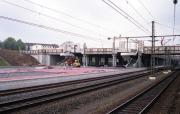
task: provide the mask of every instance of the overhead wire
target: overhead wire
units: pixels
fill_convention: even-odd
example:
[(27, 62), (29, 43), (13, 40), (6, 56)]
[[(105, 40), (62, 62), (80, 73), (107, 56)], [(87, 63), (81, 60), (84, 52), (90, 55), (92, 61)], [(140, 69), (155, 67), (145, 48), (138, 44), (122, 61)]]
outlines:
[(108, 0), (111, 4), (110, 4), (104, 0), (101, 0), (105, 3), (117, 12), (121, 15), (126, 19), (129, 21), (141, 30), (145, 32), (146, 33), (150, 31), (148, 30), (144, 27), (132, 17), (127, 13), (119, 7), (114, 3), (112, 1)]
[(121, 34), (121, 35), (129, 33), (135, 30), (137, 30), (137, 28), (135, 27), (131, 29), (122, 33)]
[[(172, 30), (173, 28), (173, 26), (169, 26), (156, 21), (155, 23), (161, 26), (168, 28)], [(175, 30), (180, 31), (180, 29), (174, 28)]]
[(49, 18), (58, 22), (67, 24), (76, 28), (78, 28), (82, 30), (84, 30), (95, 33), (95, 34), (105, 37), (109, 37), (96, 32), (80, 26), (78, 26), (68, 22), (56, 17), (54, 17), (44, 13), (30, 9), (24, 7), (14, 3), (10, 2), (6, 0), (0, 0), (3, 2), (13, 6), (21, 8), (28, 11), (32, 13), (37, 13), (35, 14), (41, 15), (47, 18)]
[(141, 0), (137, 0), (142, 6), (151, 17), (154, 21), (154, 18), (152, 14), (144, 4)]
[(59, 14), (62, 15), (66, 16), (73, 19), (87, 24), (97, 28), (100, 28), (108, 32), (116, 33), (120, 33), (119, 32), (112, 30), (109, 29), (104, 27), (101, 25), (96, 24), (86, 20), (82, 19), (78, 17), (76, 17), (62, 11), (52, 8), (46, 6), (32, 1), (30, 0), (23, 0), (26, 2), (30, 3), (34, 5), (48, 10)]
[(136, 12), (139, 16), (140, 17), (145, 21), (147, 22), (149, 21), (145, 18), (144, 17), (132, 4), (127, 0), (123, 0)]
[(128, 18), (132, 19), (132, 20), (145, 30), (148, 31), (145, 27), (144, 27), (136, 20), (126, 12), (123, 10), (113, 2), (111, 0), (107, 0), (112, 4), (118, 9), (124, 13), (124, 14), (128, 16)]
[(143, 31), (146, 32), (144, 30), (137, 25), (135, 24), (137, 23), (135, 23), (131, 20), (128, 18), (129, 17), (123, 14), (118, 10), (108, 3), (104, 0), (101, 0), (105, 3), (117, 12), (125, 18), (127, 19), (137, 27)]
[(93, 37), (84, 35), (77, 33), (72, 32), (60, 29), (48, 26), (46, 26), (44, 25), (31, 22), (18, 19), (8, 17), (4, 16), (0, 16), (0, 19), (2, 19), (16, 22), (21, 23), (28, 25), (29, 25), (41, 28), (48, 30), (49, 30), (61, 33), (73, 36), (77, 37), (86, 38), (91, 39), (89, 40), (95, 41), (95, 38), (97, 41), (96, 37)]

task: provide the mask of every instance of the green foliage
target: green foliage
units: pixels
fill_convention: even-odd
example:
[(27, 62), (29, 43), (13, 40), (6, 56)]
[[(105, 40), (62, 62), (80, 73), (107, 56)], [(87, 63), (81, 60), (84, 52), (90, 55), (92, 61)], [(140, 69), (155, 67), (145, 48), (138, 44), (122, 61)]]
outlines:
[(3, 43), (4, 42), (0, 41), (0, 48), (3, 48)]
[(17, 48), (21, 50), (25, 50), (25, 45), (20, 38), (18, 41), (17, 39), (16, 46), (19, 47)]
[(6, 49), (10, 49), (17, 50), (16, 41), (14, 38), (10, 37), (8, 37), (3, 43), (3, 47)]
[(8, 37), (5, 41), (4, 39), (4, 43), (3, 41), (1, 45), (0, 43), (0, 46), (2, 46), (2, 48), (14, 50), (24, 50), (25, 49), (25, 45), (22, 41), (21, 39), (17, 40), (17, 41), (13, 38), (12, 37)]
[(4, 60), (4, 59), (0, 57), (0, 66), (8, 66), (9, 65), (8, 62)]

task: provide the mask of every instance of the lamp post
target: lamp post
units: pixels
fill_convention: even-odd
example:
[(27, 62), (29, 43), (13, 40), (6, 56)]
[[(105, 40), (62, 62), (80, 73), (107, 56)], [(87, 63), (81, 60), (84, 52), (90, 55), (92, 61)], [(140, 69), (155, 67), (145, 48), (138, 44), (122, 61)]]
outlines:
[(128, 46), (129, 40), (128, 36), (126, 39), (127, 41), (127, 52), (129, 52)]
[(116, 37), (112, 37), (114, 38), (108, 38), (108, 40), (113, 39), (112, 52), (112, 66), (115, 67), (116, 67), (116, 58), (115, 47), (115, 43)]
[[(173, 0), (174, 8), (174, 14), (173, 27), (173, 33), (174, 36), (175, 31), (175, 19), (176, 15), (175, 17), (176, 11), (176, 5), (178, 2), (178, 0)], [(174, 37), (173, 35), (173, 40), (174, 50), (173, 60), (174, 59), (172, 62), (173, 62), (172, 67), (173, 70), (175, 66), (175, 64), (174, 62), (175, 58), (175, 44), (174, 39), (175, 41), (175, 35)]]
[(83, 45), (83, 65), (84, 67), (88, 65), (88, 56), (86, 55), (86, 51), (87, 47), (85, 42)]
[(115, 37), (111, 38), (110, 37), (106, 38), (109, 40), (113, 39), (112, 50), (112, 66), (115, 67), (116, 67), (116, 57), (115, 44), (115, 40), (117, 39), (121, 39), (121, 34), (119, 37)]

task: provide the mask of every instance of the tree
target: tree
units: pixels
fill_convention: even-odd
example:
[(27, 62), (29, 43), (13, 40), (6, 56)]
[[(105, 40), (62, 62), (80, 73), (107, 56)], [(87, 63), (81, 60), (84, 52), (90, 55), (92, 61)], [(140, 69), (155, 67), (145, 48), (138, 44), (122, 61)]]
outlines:
[(18, 41), (17, 39), (16, 45), (17, 49), (24, 50), (25, 50), (25, 45), (20, 38)]
[(0, 41), (0, 48), (3, 48), (3, 43), (4, 42)]
[[(12, 49), (12, 50), (24, 50), (25, 49), (25, 43), (22, 42), (22, 40), (20, 39), (16, 41), (14, 38), (11, 37), (8, 37), (6, 40), (4, 40), (4, 42), (2, 42), (2, 44), (1, 44), (1, 42), (0, 42), (0, 48), (2, 47), (2, 48), (5, 48), (5, 49)], [(2, 46), (1, 46), (2, 45)]]
[(6, 49), (10, 49), (17, 50), (16, 41), (14, 38), (10, 37), (8, 37), (3, 43), (3, 47)]

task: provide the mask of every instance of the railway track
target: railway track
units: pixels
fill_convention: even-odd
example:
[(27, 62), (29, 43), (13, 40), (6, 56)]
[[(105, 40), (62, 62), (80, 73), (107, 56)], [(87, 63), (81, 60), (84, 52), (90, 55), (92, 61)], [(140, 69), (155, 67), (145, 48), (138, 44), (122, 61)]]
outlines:
[(29, 92), (33, 91), (46, 89), (50, 88), (54, 88), (56, 87), (70, 85), (79, 83), (83, 83), (93, 81), (101, 80), (105, 79), (109, 79), (121, 76), (130, 75), (128, 74), (132, 75), (136, 75), (137, 74), (138, 76), (138, 72), (140, 74), (145, 73), (149, 73), (149, 70), (144, 70), (140, 71), (132, 72), (128, 73), (118, 74), (106, 76), (99, 77), (93, 78), (84, 79), (71, 81), (57, 83), (42, 85), (37, 86), (29, 87), (14, 89), (0, 91), (0, 97), (2, 96), (6, 96), (8, 95), (21, 93), (25, 92)]
[(162, 80), (156, 84), (148, 88), (134, 97), (128, 100), (124, 103), (120, 105), (111, 111), (106, 114), (142, 114), (146, 113), (146, 110), (147, 112), (149, 108), (158, 98), (166, 89), (176, 78), (179, 73), (180, 72), (174, 72), (174, 73)]
[(71, 89), (69, 89), (62, 91), (58, 91), (46, 94), (40, 94), (36, 96), (30, 97), (23, 97), (19, 99), (8, 100), (6, 101), (0, 102), (0, 113), (7, 113), (13, 111), (18, 110), (25, 107), (30, 107), (39, 104), (51, 101), (58, 99), (69, 97), (83, 93), (98, 89), (113, 85), (127, 81), (135, 79), (148, 75), (150, 73), (149, 69), (148, 71), (141, 71), (132, 73), (126, 73), (122, 75), (115, 75), (100, 77), (87, 79), (74, 81), (62, 83), (53, 84), (49, 85), (39, 86), (37, 87), (23, 88), (10, 91), (10, 90), (2, 92), (0, 92), (0, 98), (5, 97), (13, 95), (17, 95), (35, 91), (38, 91), (44, 89), (44, 90), (54, 88), (61, 86), (73, 85), (74, 84), (80, 83), (95, 82), (99, 81), (98, 83), (90, 85), (80, 87)]

